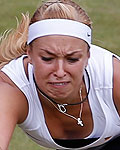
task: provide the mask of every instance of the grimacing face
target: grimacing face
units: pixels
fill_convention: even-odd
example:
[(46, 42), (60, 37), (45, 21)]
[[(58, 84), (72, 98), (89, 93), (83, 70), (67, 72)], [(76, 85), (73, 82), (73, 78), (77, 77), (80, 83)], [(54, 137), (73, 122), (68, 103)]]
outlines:
[(88, 62), (89, 55), (88, 46), (86, 42), (80, 39), (68, 36), (54, 35), (50, 36), (41, 37), (33, 41), (31, 46), (28, 49), (28, 54), (30, 62), (33, 65), (35, 78), (38, 86), (42, 91), (52, 98), (58, 102), (63, 102), (63, 103), (67, 101), (71, 102), (75, 99), (79, 99), (79, 91), (80, 89), (83, 76), (83, 71)]

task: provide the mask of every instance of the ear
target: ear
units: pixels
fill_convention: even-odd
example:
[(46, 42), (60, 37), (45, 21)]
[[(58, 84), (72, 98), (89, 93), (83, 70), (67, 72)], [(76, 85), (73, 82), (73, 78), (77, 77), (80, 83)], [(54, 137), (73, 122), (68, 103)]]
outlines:
[(29, 63), (33, 64), (32, 63), (31, 52), (32, 51), (29, 45), (27, 47), (27, 53), (29, 61)]
[(88, 50), (87, 54), (87, 58), (88, 58), (86, 62), (85, 69), (87, 67), (89, 58), (90, 58), (90, 51)]
[(88, 60), (90, 57), (90, 50), (88, 50), (87, 54), (88, 56)]

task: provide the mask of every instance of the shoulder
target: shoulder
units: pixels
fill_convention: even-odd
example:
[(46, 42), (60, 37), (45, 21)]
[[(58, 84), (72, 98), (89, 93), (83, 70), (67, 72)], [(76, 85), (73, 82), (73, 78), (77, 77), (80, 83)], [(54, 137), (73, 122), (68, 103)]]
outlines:
[(25, 68), (24, 63), (27, 58), (28, 61), (28, 59), (27, 55), (23, 55), (17, 58), (12, 60), (6, 64), (1, 68), (1, 71), (5, 72), (8, 76), (17, 76), (15, 77), (19, 76), (22, 76), (24, 74), (25, 70)]
[(112, 76), (113, 68), (113, 57), (115, 57), (119, 59), (120, 59), (119, 56), (116, 55), (108, 50), (105, 49), (97, 46), (95, 45), (91, 45), (90, 54), (89, 63), (87, 64), (95, 70), (96, 71), (97, 69), (97, 73), (98, 72), (102, 75), (103, 73), (108, 76), (108, 74), (109, 72)]
[(99, 65), (102, 67), (105, 66), (103, 65), (112, 61), (112, 57), (114, 54), (108, 50), (105, 49), (101, 47), (95, 45), (91, 45), (90, 52), (90, 57), (89, 62), (90, 60), (91, 64), (96, 65), (94, 64)]
[(98, 46), (91, 44), (90, 53), (92, 57), (95, 57), (101, 59), (103, 57), (109, 56), (113, 55), (113, 53), (106, 49), (99, 46)]
[(25, 118), (27, 114), (27, 101), (25, 96), (24, 95), (14, 84), (4, 73), (0, 72), (0, 113), (3, 113), (5, 111), (9, 112), (8, 114), (14, 117), (15, 119), (16, 117), (17, 123), (24, 121)]
[(15, 88), (15, 86), (11, 85), (13, 84), (6, 81), (8, 80), (3, 79), (0, 75), (0, 143), (1, 147), (5, 147), (5, 150), (8, 145), (12, 136), (14, 130), (17, 123), (21, 123), (26, 119), (27, 113), (27, 100), (26, 102), (24, 95), (18, 90), (20, 89)]
[(96, 88), (105, 87), (103, 86), (111, 87), (112, 85), (112, 79), (113, 73), (112, 75), (113, 69), (113, 63), (112, 56), (113, 58), (113, 53), (112, 53), (105, 49), (97, 46), (95, 45), (91, 45), (90, 53), (90, 57), (88, 61), (88, 64), (87, 69), (91, 77), (92, 80), (93, 78), (93, 84), (94, 84)]

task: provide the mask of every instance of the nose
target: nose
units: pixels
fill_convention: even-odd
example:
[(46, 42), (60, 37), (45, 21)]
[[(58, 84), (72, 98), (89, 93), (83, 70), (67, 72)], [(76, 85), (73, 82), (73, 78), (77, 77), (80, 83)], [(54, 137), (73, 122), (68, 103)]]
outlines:
[(57, 78), (62, 78), (67, 75), (66, 74), (64, 67), (65, 69), (65, 65), (63, 60), (61, 59), (57, 60), (57, 61), (55, 65), (55, 69), (54, 76), (59, 77)]

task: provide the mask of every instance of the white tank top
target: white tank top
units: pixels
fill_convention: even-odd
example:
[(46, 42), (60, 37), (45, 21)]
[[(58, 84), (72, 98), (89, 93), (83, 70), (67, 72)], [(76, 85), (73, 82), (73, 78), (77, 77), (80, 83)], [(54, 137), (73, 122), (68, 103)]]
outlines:
[[(106, 142), (112, 138), (113, 137), (120, 134), (120, 118), (115, 108), (112, 96), (113, 82), (112, 83), (113, 75), (113, 68), (112, 59), (113, 55), (119, 59), (119, 57), (99, 47), (92, 45), (90, 51), (90, 57), (87, 68), (86, 68), (89, 75), (90, 81), (90, 89), (89, 96), (88, 96), (93, 118), (94, 126), (92, 133), (87, 137), (85, 138), (94, 138), (99, 137), (99, 139), (94, 142), (93, 143), (83, 147), (77, 149), (81, 150), (90, 148), (91, 147), (97, 146)], [(23, 61), (24, 57), (27, 57), (24, 55), (19, 58), (14, 60), (13, 60), (8, 64), (3, 67), (2, 70), (16, 85), (24, 94), (26, 97), (28, 101), (29, 106), (29, 110), (28, 115), (26, 119), (23, 123), (19, 125), (28, 136), (33, 140), (40, 145), (50, 148), (61, 149), (69, 149), (71, 148), (66, 148), (59, 145), (55, 143), (49, 132), (49, 131), (45, 122), (44, 114), (38, 95), (33, 78), (33, 66), (29, 63), (28, 68), (29, 80), (27, 79), (24, 68)], [(85, 82), (88, 89), (88, 77), (85, 71), (84, 74)], [(109, 138), (106, 141), (105, 138)]]

